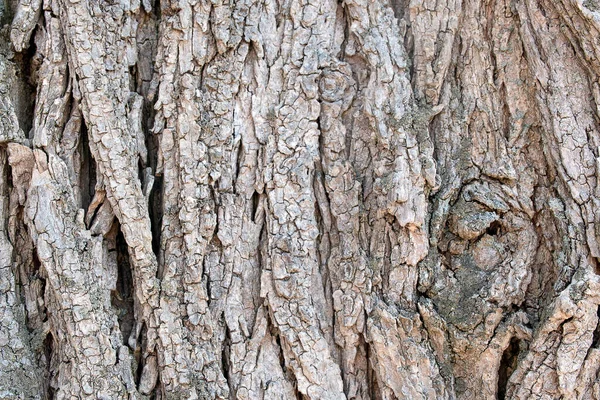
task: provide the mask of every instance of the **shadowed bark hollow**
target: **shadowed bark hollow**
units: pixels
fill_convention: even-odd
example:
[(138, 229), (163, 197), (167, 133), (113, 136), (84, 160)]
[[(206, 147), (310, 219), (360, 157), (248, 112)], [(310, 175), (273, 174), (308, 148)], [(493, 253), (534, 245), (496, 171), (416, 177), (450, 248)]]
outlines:
[(296, 399), (315, 400), (474, 399), (600, 399), (600, 2), (593, 0), (139, 0), (0, 0), (0, 399)]

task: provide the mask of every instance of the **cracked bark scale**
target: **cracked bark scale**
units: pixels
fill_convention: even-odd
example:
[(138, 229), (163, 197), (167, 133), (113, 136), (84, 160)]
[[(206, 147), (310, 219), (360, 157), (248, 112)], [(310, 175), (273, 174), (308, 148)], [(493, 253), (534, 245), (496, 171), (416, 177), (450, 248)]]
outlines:
[(595, 0), (345, 0), (182, 0), (176, 1), (0, 0), (0, 367), (0, 399), (363, 399), (600, 399), (600, 216), (600, 79), (600, 3)]

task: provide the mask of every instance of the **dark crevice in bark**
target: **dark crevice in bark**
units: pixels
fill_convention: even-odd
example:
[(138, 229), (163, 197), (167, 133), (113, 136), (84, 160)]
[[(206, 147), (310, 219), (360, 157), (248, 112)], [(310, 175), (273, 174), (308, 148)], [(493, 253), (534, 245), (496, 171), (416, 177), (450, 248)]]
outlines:
[(490, 225), (486, 230), (486, 233), (491, 236), (496, 236), (501, 234), (501, 225), (500, 221), (493, 221)]
[[(31, 262), (26, 265), (18, 265), (18, 269), (14, 269), (15, 288), (18, 293), (18, 296), (21, 304), (26, 304), (25, 293), (25, 286), (31, 281), (33, 273), (31, 267), (34, 264), (32, 259)], [(26, 319), (27, 327), (30, 332), (32, 331), (31, 322), (28, 313), (26, 313)], [(15, 248), (13, 247), (13, 252), (12, 257), (13, 261), (16, 265), (15, 254)], [(7, 197), (7, 194), (1, 193), (0, 195)], [(18, 214), (22, 214), (21, 209)], [(9, 222), (7, 217), (5, 222)], [(6, 232), (6, 228), (3, 230)], [(14, 247), (14, 245), (16, 244), (12, 243)]]
[(164, 179), (162, 175), (155, 177), (153, 188), (150, 193), (148, 206), (151, 225), (152, 239), (152, 244), (153, 252), (158, 256), (160, 252), (161, 235), (162, 231), (161, 229), (163, 214), (162, 212), (163, 208), (163, 201)]
[(395, 17), (400, 21), (404, 18), (405, 14), (405, 11), (408, 5), (408, 0), (391, 0), (391, 6), (394, 12)]
[(45, 387), (44, 389), (46, 394), (46, 400), (50, 400), (54, 399), (55, 395), (56, 388), (52, 387), (52, 383), (54, 372), (52, 368), (52, 359), (54, 355), (54, 337), (50, 332), (46, 337), (43, 343), (43, 362), (46, 366), (44, 383)]
[(13, 18), (14, 14), (13, 9), (15, 7), (11, 7), (11, 2), (8, 0), (0, 0), (0, 26), (4, 26), (6, 24), (10, 23)]
[[(93, 209), (93, 213), (92, 214), (90, 218), (89, 216), (89, 222), (86, 226), (87, 229), (90, 229), (94, 222), (97, 216), (100, 209), (100, 205)], [(90, 211), (90, 210), (88, 207), (88, 216)]]
[(252, 205), (251, 210), (251, 220), (252, 222), (256, 222), (257, 216), (258, 207), (259, 207), (260, 196), (258, 192), (254, 191), (251, 200)]
[(143, 160), (140, 158), (138, 158), (137, 166), (138, 168), (138, 179), (143, 190), (147, 184), (147, 183), (144, 176), (145, 165), (143, 165)]
[(599, 322), (598, 322), (595, 330), (594, 330), (592, 343), (590, 347), (593, 348), (599, 348), (600, 344), (600, 307), (598, 307), (597, 311), (597, 315), (599, 319)]
[(34, 39), (35, 37), (35, 29), (30, 38), (29, 46), (25, 51), (12, 53), (12, 60), (16, 68), (16, 73), (17, 81), (13, 92), (8, 94), (12, 99), (19, 124), (26, 137), (32, 139), (32, 133), (33, 119), (36, 95), (37, 73), (41, 60), (36, 56), (37, 50)]
[(272, 323), (269, 319), (269, 322), (272, 328), (271, 329), (271, 334), (275, 337), (277, 346), (279, 350), (278, 354), (279, 356), (279, 360), (280, 366), (285, 375), (288, 370), (286, 366), (285, 359), (285, 358), (283, 354), (281, 340), (279, 335), (275, 328), (272, 327)]
[[(7, 159), (8, 155), (6, 146), (2, 144), (0, 147), (0, 197), (8, 200), (10, 191), (15, 190), (12, 175), (12, 168)], [(10, 207), (10, 202), (7, 201), (6, 203), (0, 204), (0, 212), (2, 212), (5, 217), (0, 222), (0, 232), (6, 232), (9, 236), (10, 243), (14, 245), (15, 238), (12, 238), (9, 222), (7, 215), (8, 208)]]
[[(202, 274), (201, 276), (207, 279), (203, 279), (203, 283), (205, 284), (206, 293), (208, 301), (209, 306), (213, 298), (211, 294), (212, 283), (210, 278), (209, 271), (207, 266), (208, 256), (207, 258), (206, 256), (202, 258)], [(214, 249), (214, 245), (211, 240), (212, 249), (213, 247)], [(212, 238), (216, 240), (216, 236)], [(216, 284), (219, 285), (220, 282)], [(207, 254), (209, 253), (207, 250)]]
[[(263, 222), (260, 231), (257, 243), (256, 260), (257, 263), (256, 268), (257, 272), (256, 274), (257, 278), (250, 284), (254, 287), (252, 291), (254, 294), (252, 301), (254, 308), (253, 316), (255, 317), (260, 307), (265, 303), (264, 299), (260, 297), (261, 285), (261, 279), (260, 277), (263, 272), (265, 257), (264, 255), (267, 254), (267, 224)], [(255, 318), (249, 323), (249, 329), (253, 334), (255, 326)]]
[(130, 90), (133, 92), (138, 92), (138, 84), (137, 65), (133, 65), (128, 67), (129, 76), (130, 80)]
[(112, 306), (116, 309), (116, 313), (118, 317), (119, 324), (124, 342), (129, 337), (135, 325), (133, 290), (133, 282), (132, 273), (127, 244), (122, 232), (119, 228), (116, 238), (117, 266), (118, 270), (116, 286), (116, 291), (113, 291), (111, 298)]
[[(132, 349), (135, 359), (135, 364), (137, 368), (134, 372), (135, 376), (135, 381), (136, 387), (140, 388), (139, 387), (145, 362), (143, 351), (147, 344), (147, 327), (145, 322), (143, 322), (140, 331), (136, 345), (136, 349)], [(157, 382), (160, 382), (160, 379), (157, 379)]]
[[(442, 123), (442, 118), (443, 112), (440, 112), (431, 118), (427, 127), (429, 133), (430, 139), (433, 145), (433, 151), (432, 156), (433, 160), (435, 160), (437, 165), (443, 165), (440, 151), (441, 149), (438, 143), (439, 141), (437, 136), (438, 132), (442, 132), (443, 128)], [(438, 191), (430, 193), (430, 198), (438, 193)], [(436, 173), (440, 174), (441, 170)]]
[(235, 153), (236, 155), (236, 160), (235, 167), (233, 172), (232, 187), (233, 193), (237, 194), (237, 183), (240, 171), (244, 156), (243, 145), (241, 137), (240, 137), (237, 144), (237, 148), (234, 147), (232, 154)]
[(591, 257), (590, 263), (592, 264), (595, 274), (600, 275), (600, 261), (595, 257)]
[(91, 154), (88, 132), (85, 123), (82, 123), (80, 137), (80, 149), (81, 167), (79, 176), (80, 180), (79, 184), (81, 189), (81, 208), (87, 210), (95, 193), (96, 179), (96, 164)]
[(221, 345), (221, 369), (224, 377), (229, 387), (232, 398), (235, 398), (235, 393), (233, 388), (231, 387), (229, 379), (230, 360), (231, 344), (231, 333), (226, 323), (225, 325), (224, 339)]
[(509, 345), (503, 353), (500, 366), (498, 373), (498, 399), (502, 400), (506, 398), (506, 392), (508, 381), (510, 377), (516, 368), (520, 350), (520, 340), (516, 338), (511, 338)]

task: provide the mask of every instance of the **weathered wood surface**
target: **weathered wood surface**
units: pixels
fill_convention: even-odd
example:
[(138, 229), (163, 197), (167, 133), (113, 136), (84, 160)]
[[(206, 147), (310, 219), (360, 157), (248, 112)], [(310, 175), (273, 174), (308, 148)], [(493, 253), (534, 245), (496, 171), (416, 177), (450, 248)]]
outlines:
[(600, 399), (600, 30), (600, 3), (595, 0), (345, 0), (182, 0), (176, 1), (0, 0), (0, 301), (0, 399), (370, 399)]

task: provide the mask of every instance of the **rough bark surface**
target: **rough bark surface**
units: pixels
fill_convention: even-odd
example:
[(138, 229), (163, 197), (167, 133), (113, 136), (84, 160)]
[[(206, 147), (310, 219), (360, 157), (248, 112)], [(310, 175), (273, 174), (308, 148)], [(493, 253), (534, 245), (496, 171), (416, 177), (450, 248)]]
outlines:
[(0, 399), (305, 399), (309, 400), (466, 399), (600, 399), (600, 2), (591, 0), (107, 0), (0, 0)]

